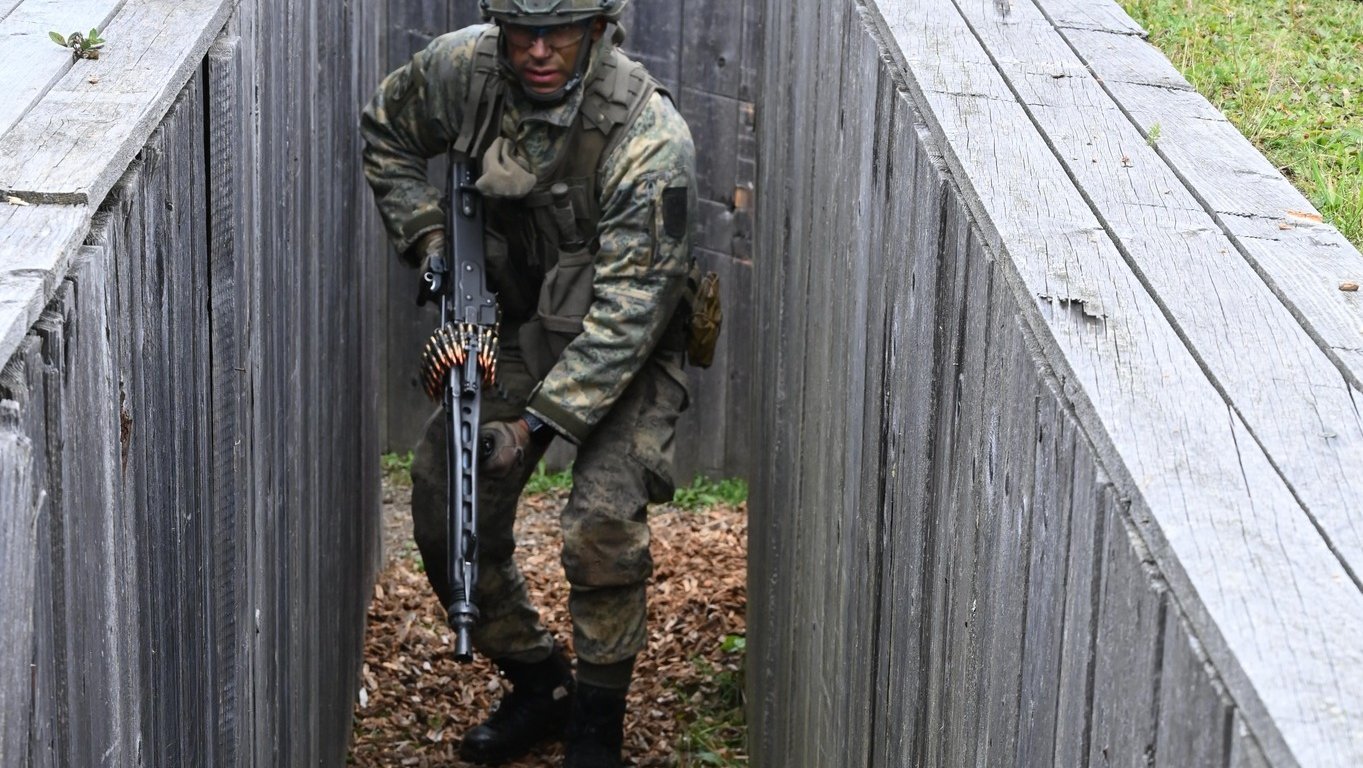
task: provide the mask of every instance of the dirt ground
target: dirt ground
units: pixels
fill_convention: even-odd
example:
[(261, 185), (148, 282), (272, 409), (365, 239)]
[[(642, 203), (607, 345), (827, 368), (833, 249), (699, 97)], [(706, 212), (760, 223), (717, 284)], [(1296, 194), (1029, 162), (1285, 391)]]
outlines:
[[(741, 750), (705, 745), (706, 755), (690, 735), (703, 730), (692, 724), (724, 694), (721, 681), (738, 679), (742, 656), (725, 647), (725, 638), (745, 634), (746, 509), (743, 505), (690, 511), (658, 506), (651, 513), (655, 570), (650, 589), (651, 644), (639, 659), (626, 722), (626, 758), (636, 766), (745, 765)], [(355, 710), (355, 725), (350, 764), (362, 768), (397, 766), (465, 766), (457, 757), (459, 735), (483, 718), (505, 685), (484, 658), (463, 666), (454, 661), (443, 611), (428, 586), (411, 538), (408, 489), (386, 484), (384, 529), (387, 564), (379, 579), (369, 614), (361, 692)], [(518, 557), (547, 626), (571, 646), (571, 626), (566, 608), (567, 588), (559, 561), (558, 511), (566, 495), (556, 492), (524, 500), (518, 521)], [(511, 766), (522, 768), (557, 766), (562, 750), (556, 745)]]

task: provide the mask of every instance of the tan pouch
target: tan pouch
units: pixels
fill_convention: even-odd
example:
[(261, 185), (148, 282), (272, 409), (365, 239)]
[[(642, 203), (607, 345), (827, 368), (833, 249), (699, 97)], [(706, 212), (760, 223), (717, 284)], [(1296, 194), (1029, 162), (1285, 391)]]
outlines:
[(696, 287), (688, 330), (688, 341), (687, 356), (689, 364), (702, 368), (708, 368), (712, 365), (723, 320), (719, 278), (716, 272), (707, 272), (700, 279)]

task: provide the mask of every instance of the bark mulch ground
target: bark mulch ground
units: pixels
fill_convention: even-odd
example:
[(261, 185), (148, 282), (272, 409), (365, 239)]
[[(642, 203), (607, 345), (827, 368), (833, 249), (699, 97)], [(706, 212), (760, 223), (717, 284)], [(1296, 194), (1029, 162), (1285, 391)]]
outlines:
[[(745, 631), (746, 508), (717, 506), (691, 512), (659, 506), (651, 514), (655, 570), (650, 589), (650, 645), (639, 660), (626, 723), (626, 758), (636, 766), (743, 765), (741, 725), (720, 713), (739, 704), (742, 656), (733, 647)], [(459, 735), (485, 717), (505, 685), (484, 658), (462, 666), (451, 657), (451, 637), (441, 607), (430, 590), (411, 540), (406, 490), (389, 486), (385, 494), (385, 547), (390, 559), (378, 582), (370, 609), (360, 696), (356, 706), (350, 765), (362, 768), (397, 766), (464, 766), (457, 756)], [(547, 625), (571, 646), (571, 626), (566, 608), (567, 588), (558, 559), (561, 540), (556, 516), (566, 495), (560, 492), (525, 499), (518, 517), (518, 558)], [(561, 748), (556, 745), (511, 766), (535, 768), (560, 765)]]

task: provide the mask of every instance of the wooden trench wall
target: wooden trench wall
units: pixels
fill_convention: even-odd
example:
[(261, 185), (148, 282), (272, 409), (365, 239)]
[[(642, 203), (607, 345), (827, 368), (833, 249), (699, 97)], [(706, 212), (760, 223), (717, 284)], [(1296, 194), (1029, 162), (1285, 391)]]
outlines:
[[(753, 227), (757, 153), (756, 108), (763, 7), (761, 0), (634, 0), (621, 21), (627, 33), (625, 48), (667, 88), (690, 125), (697, 148), (697, 177), (701, 216), (696, 232), (696, 255), (704, 267), (720, 274), (725, 321), (714, 364), (708, 369), (688, 368), (693, 406), (681, 418), (677, 443), (677, 477), (686, 483), (693, 477), (746, 477), (751, 467), (752, 408), (749, 402), (753, 353), (752, 314)], [(421, 347), (439, 320), (433, 309), (415, 307), (415, 273), (390, 255), (386, 269), (384, 393), (381, 402), (384, 450), (411, 451), (434, 408), (422, 393), (416, 373)], [(391, 3), (387, 9), (386, 72), (401, 66), (439, 34), (480, 21), (476, 3)], [(571, 461), (570, 447), (558, 440), (548, 460), (559, 467)], [(443, 184), (439, 162), (432, 162), (432, 183)]]
[[(125, 0), (59, 3), (0, 1), (0, 61), (13, 78), (0, 125), (0, 589), (0, 766), (340, 765), (344, 761), (378, 547), (377, 305), (371, 286), (383, 243), (359, 176), (357, 110), (378, 79), (378, 4)], [(108, 44), (100, 60), (75, 63), (45, 39), (47, 29), (84, 28), (98, 23)]]
[(763, 48), (755, 286), (757, 436), (750, 523), (749, 734), (753, 766), (1350, 766), (1363, 764), (1363, 492), (1363, 386), (1363, 304), (1338, 286), (1363, 274), (1363, 257), (1156, 52), (1116, 4), (1094, 0), (837, 0), (817, 3), (768, 2)]

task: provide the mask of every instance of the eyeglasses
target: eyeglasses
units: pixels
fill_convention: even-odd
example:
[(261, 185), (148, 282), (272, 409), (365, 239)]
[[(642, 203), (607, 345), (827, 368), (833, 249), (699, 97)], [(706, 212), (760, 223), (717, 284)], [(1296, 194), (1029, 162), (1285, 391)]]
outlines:
[(539, 27), (510, 24), (501, 24), (502, 36), (508, 45), (519, 50), (530, 49), (538, 39), (543, 39), (550, 48), (560, 52), (581, 42), (585, 37), (590, 27), (590, 19), (588, 22)]

